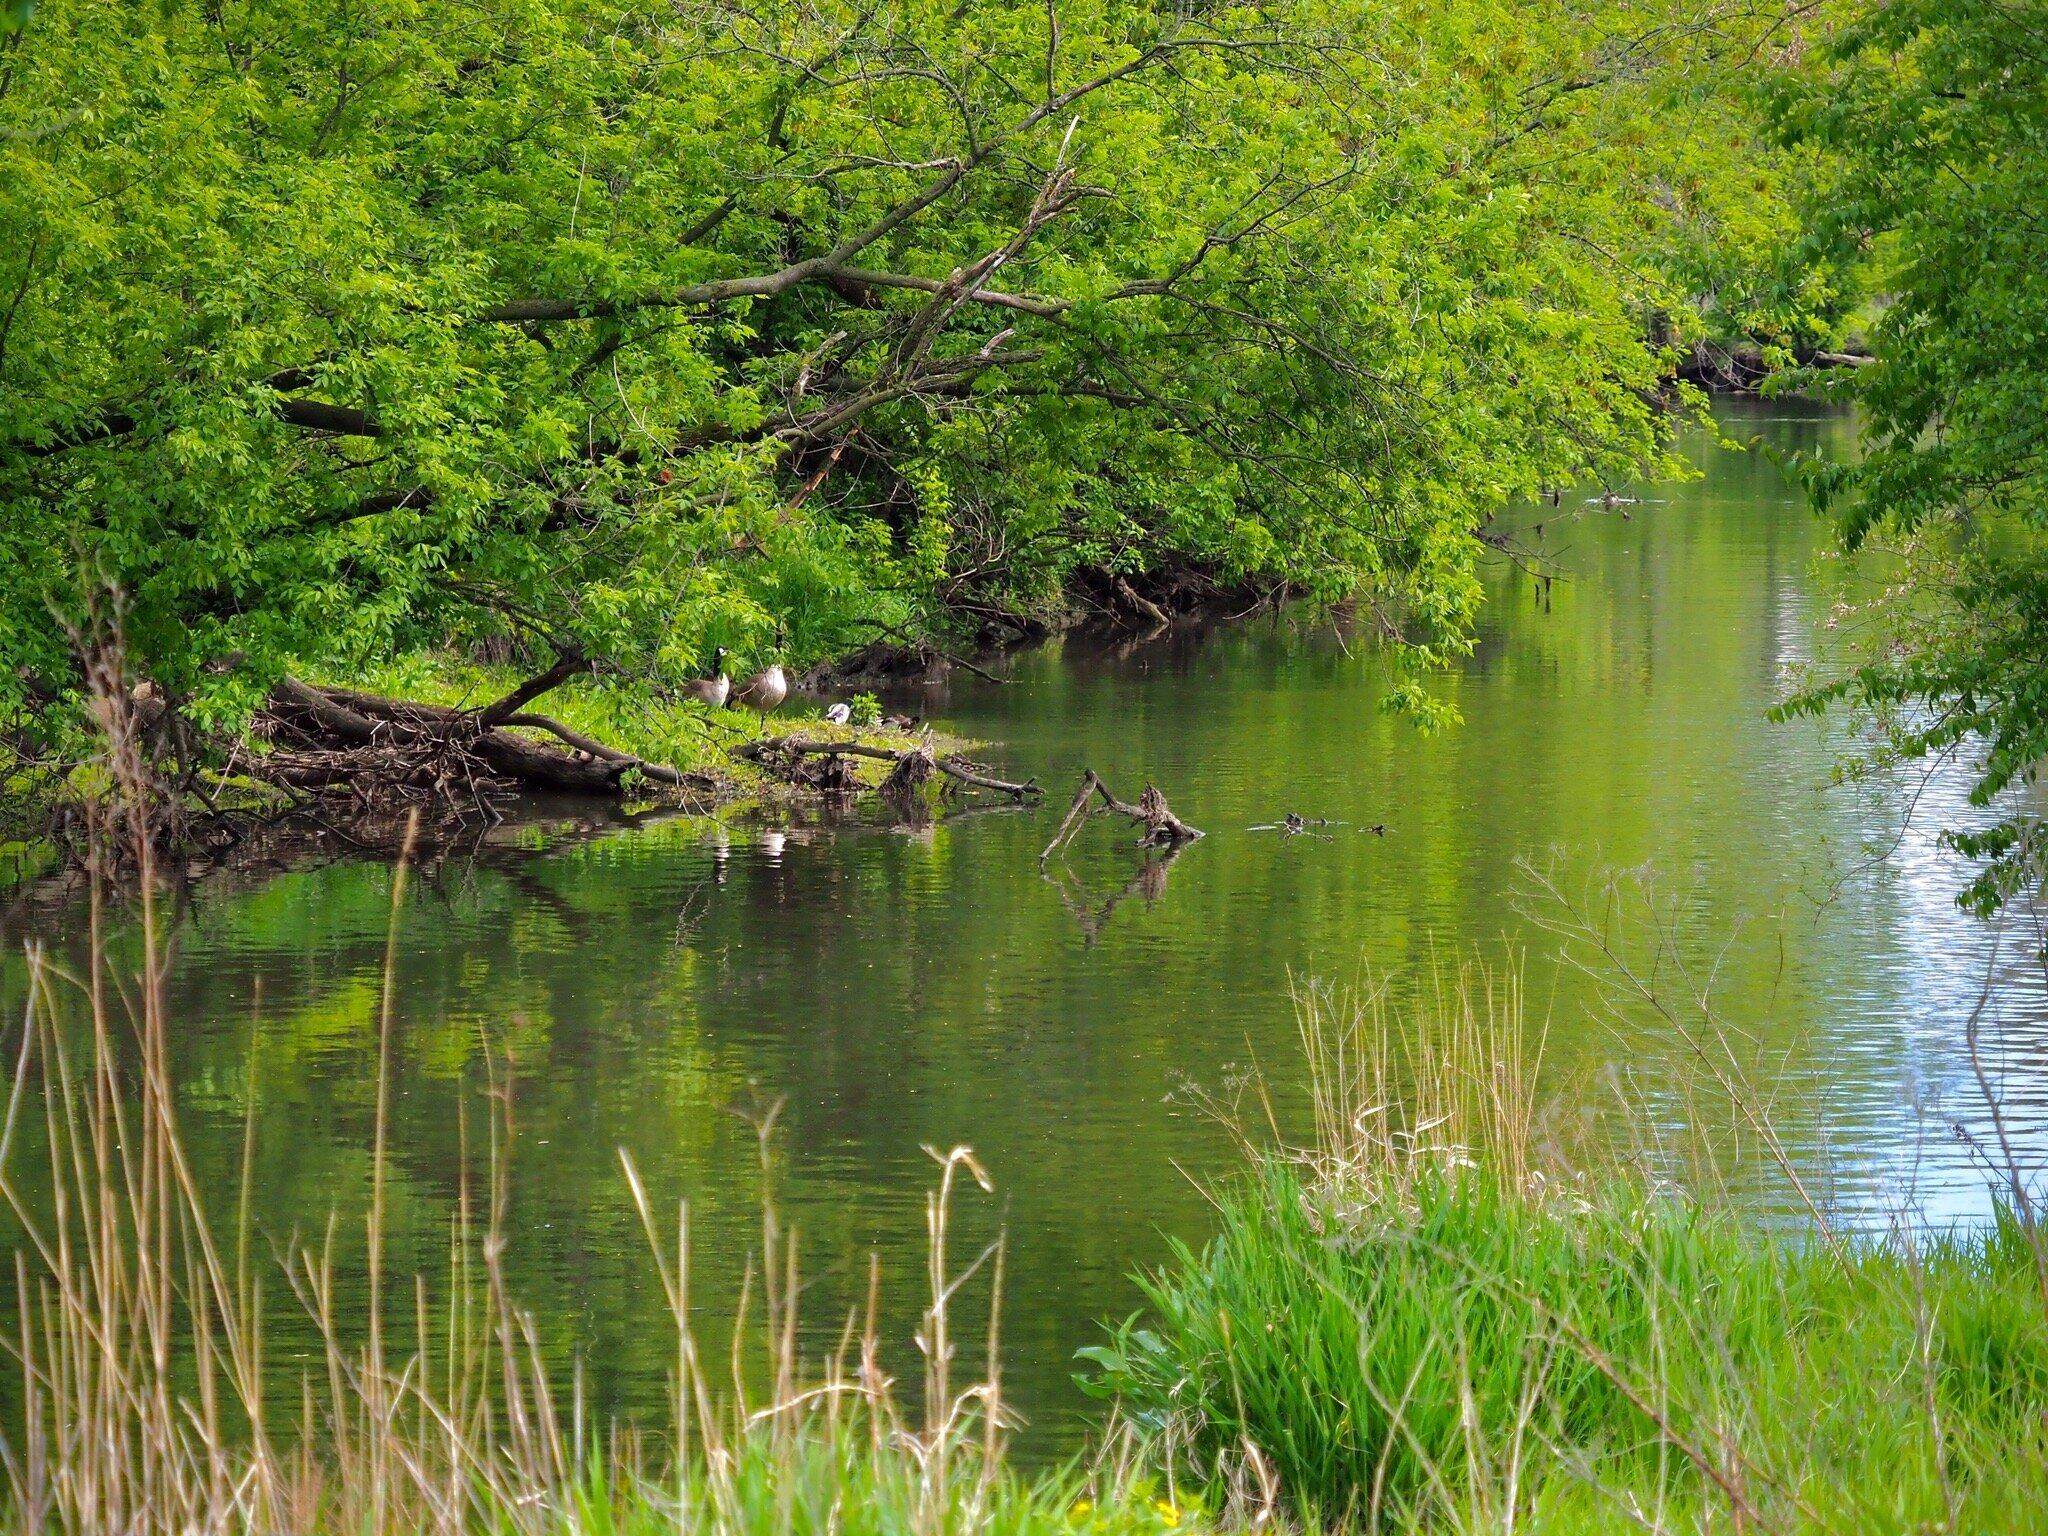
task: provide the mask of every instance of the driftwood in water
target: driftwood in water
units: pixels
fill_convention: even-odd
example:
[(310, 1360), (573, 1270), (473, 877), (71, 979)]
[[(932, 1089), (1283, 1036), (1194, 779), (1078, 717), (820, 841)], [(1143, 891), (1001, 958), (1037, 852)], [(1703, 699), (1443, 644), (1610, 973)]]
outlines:
[(813, 740), (792, 736), (746, 743), (734, 749), (734, 755), (761, 764), (792, 764), (807, 756), (854, 756), (891, 763), (894, 767), (885, 789), (893, 785), (903, 789), (923, 782), (935, 771), (963, 784), (1022, 799), (1042, 794), (1042, 789), (1032, 780), (1017, 783), (996, 779), (961, 757), (936, 754), (928, 740), (911, 749), (896, 749), (853, 740)]
[(1141, 846), (1175, 848), (1201, 838), (1204, 833), (1180, 820), (1171, 810), (1163, 794), (1155, 786), (1147, 784), (1136, 805), (1118, 800), (1094, 769), (1084, 771), (1084, 775), (1060, 827), (1041, 854), (1039, 864), (1043, 867), (1052, 854), (1073, 838), (1092, 810), (1091, 800), (1099, 795), (1104, 809), (1142, 824), (1146, 830), (1140, 840)]

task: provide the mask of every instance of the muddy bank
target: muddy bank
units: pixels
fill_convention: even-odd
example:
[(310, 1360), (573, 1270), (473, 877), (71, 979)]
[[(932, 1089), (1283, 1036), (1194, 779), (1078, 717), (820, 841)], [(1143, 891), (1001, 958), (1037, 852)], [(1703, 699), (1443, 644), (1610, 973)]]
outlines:
[(961, 610), (978, 620), (971, 649), (949, 649), (928, 638), (882, 635), (840, 658), (818, 664), (801, 676), (803, 689), (821, 695), (860, 691), (917, 688), (942, 681), (954, 668), (1000, 684), (1002, 660), (1064, 634), (1083, 634), (1103, 639), (1130, 640), (1149, 638), (1182, 621), (1236, 619), (1283, 606), (1299, 594), (1285, 583), (1261, 585), (1226, 582), (1197, 567), (1176, 567), (1148, 573), (1120, 574), (1100, 569), (1076, 572), (1063, 611), (1051, 618), (999, 610)]

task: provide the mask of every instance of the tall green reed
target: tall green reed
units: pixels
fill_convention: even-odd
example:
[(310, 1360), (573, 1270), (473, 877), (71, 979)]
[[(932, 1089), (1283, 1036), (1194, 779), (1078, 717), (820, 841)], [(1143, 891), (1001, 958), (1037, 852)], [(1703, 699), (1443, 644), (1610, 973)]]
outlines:
[(1904, 1225), (1877, 1237), (1770, 1232), (1730, 1205), (1670, 1181), (1669, 1171), (1564, 1135), (1537, 1095), (1540, 1042), (1528, 1040), (1516, 978), (1475, 964), (1439, 977), (1421, 1006), (1395, 1011), (1385, 990), (1297, 992), (1313, 1114), (1307, 1145), (1268, 1144), (1218, 1196), (1218, 1234), (1141, 1279), (1148, 1307), (1090, 1352), (1091, 1385), (1186, 1473), (1224, 1489), (1241, 1519), (1273, 1517), (1338, 1528), (1755, 1530), (2032, 1529), (2048, 1518), (2048, 1331), (2034, 1282), (2039, 1234), (2008, 1207), (1988, 1231), (1928, 1235)]

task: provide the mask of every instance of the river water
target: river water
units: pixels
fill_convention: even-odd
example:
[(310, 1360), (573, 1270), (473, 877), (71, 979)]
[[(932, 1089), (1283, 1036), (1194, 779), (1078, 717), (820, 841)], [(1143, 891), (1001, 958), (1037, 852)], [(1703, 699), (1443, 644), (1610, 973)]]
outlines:
[[(1299, 1101), (1290, 985), (1380, 977), (1399, 994), (1476, 956), (1523, 975), (1532, 1027), (1547, 1023), (1546, 1080), (1587, 1099), (1624, 1092), (1660, 1132), (1716, 1110), (1688, 1093), (1684, 1036), (1643, 1008), (1608, 1009), (1599, 982), (1559, 959), (1561, 910), (1531, 869), (1603, 917), (1629, 957), (1647, 965), (1655, 910), (1673, 937), (1658, 985), (1682, 996), (1673, 958), (1712, 978), (1720, 1017), (1815, 1195), (1871, 1221), (1908, 1204), (1934, 1223), (1981, 1218), (1989, 1203), (1979, 1159), (1995, 1140), (1964, 1042), (1979, 1005), (1986, 1066), (2022, 1147), (2039, 1145), (2048, 1008), (2027, 936), (1974, 922), (1952, 905), (1965, 874), (1934, 834), (1968, 812), (1957, 775), (1830, 784), (1852, 742), (1837, 724), (1766, 719), (1797, 669), (1825, 656), (1871, 573), (1844, 568), (1774, 462), (1690, 435), (1697, 480), (1642, 489), (1640, 505), (1534, 507), (1504, 520), (1555, 576), (1495, 561), (1477, 652), (1433, 685), (1463, 720), (1432, 735), (1380, 708), (1391, 674), (1362, 636), (1293, 614), (1187, 627), (1144, 642), (1073, 639), (1009, 659), (1001, 687), (964, 677), (918, 702), (1003, 769), (1053, 787), (1046, 809), (947, 816), (928, 826), (666, 821), (623, 828), (529, 825), (421, 871), (399, 928), (391, 1179), (395, 1253), (435, 1274), (461, 1181), (485, 1179), (480, 1089), (496, 1060), (517, 1131), (507, 1162), (508, 1273), (554, 1352), (581, 1355), (597, 1401), (636, 1412), (658, 1407), (673, 1349), (617, 1153), (629, 1149), (660, 1208), (692, 1203), (698, 1309), (726, 1316), (758, 1234), (764, 1185), (801, 1236), (811, 1348), (825, 1346), (879, 1254), (891, 1335), (915, 1326), (934, 1150), (970, 1144), (996, 1188), (962, 1195), (953, 1252), (963, 1262), (998, 1227), (1007, 1233), (1002, 1340), (1008, 1386), (1041, 1452), (1073, 1443), (1074, 1351), (1138, 1303), (1129, 1272), (1206, 1229), (1205, 1182), (1234, 1165), (1230, 1137), (1188, 1089), (1226, 1090), (1260, 1066), (1284, 1119)], [(184, 900), (169, 981), (186, 1128), (220, 1207), (232, 1205), (246, 1102), (256, 1093), (255, 1219), (279, 1243), (339, 1212), (342, 1289), (361, 1288), (357, 1223), (369, 1189), (377, 1013), (391, 873), (368, 862), (203, 884)], [(1129, 797), (1151, 779), (1207, 837), (1168, 863), (1143, 859), (1122, 824), (1092, 825), (1047, 879), (1036, 859), (1084, 766)], [(1720, 406), (1723, 431), (1785, 448), (1849, 451), (1845, 418), (1778, 401)], [(23, 971), (0, 961), (0, 1009), (20, 1018)], [(1266, 827), (1289, 811), (1335, 824), (1294, 836)], [(753, 1121), (779, 1101), (767, 1173)], [(1787, 1206), (1769, 1168), (1752, 1169), (1755, 1199)], [(78, 923), (52, 935), (76, 959)]]

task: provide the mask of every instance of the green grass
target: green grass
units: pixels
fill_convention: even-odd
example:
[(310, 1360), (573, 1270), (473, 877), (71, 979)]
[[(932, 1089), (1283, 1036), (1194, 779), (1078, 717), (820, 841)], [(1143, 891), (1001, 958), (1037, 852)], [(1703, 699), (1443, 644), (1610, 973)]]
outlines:
[(1369, 1014), (1333, 1020), (1327, 996), (1305, 1000), (1312, 1059), (1352, 1080), (1320, 1084), (1320, 1135), (1310, 1148), (1269, 1154), (1221, 1196), (1218, 1234), (1143, 1280), (1149, 1307), (1090, 1354), (1095, 1389), (1118, 1400), (1123, 1414), (1248, 1514), (1267, 1506), (1308, 1524), (1364, 1529), (1885, 1531), (2048, 1530), (2048, 1336), (2039, 1235), (2009, 1213), (1986, 1232), (1846, 1239), (1768, 1231), (1740, 1212), (1686, 1195), (1626, 1166), (1575, 1176), (1531, 1144), (1525, 1073), (1484, 1049), (1492, 1038), (1517, 1055), (1515, 1020), (1440, 1030), (1413, 1018), (1390, 1050)]
[(1773, 1242), (1685, 1201), (1617, 1183), (1534, 1201), (1470, 1171), (1426, 1170), (1370, 1209), (1337, 1208), (1296, 1169), (1275, 1164), (1226, 1200), (1219, 1236), (1147, 1280), (1151, 1317), (1122, 1326), (1093, 1359), (1128, 1413), (1225, 1487), (1260, 1463), (1287, 1507), (1313, 1524), (1503, 1526), (1512, 1505), (1554, 1512), (1563, 1528), (1628, 1524), (1624, 1509), (1664, 1509), (1663, 1526), (1696, 1529), (1742, 1510), (1757, 1529), (1912, 1530), (2048, 1528), (2042, 1409), (2048, 1402), (2048, 1342), (2029, 1237), (2009, 1218), (1989, 1236), (1849, 1245)]
[(681, 1529), (721, 1533), (786, 1533), (790, 1536), (903, 1536), (907, 1533), (975, 1533), (979, 1536), (1166, 1536), (1198, 1511), (1175, 1504), (1141, 1480), (1114, 1486), (1098, 1504), (1099, 1481), (1067, 1470), (1030, 1477), (955, 1451), (949, 1477), (936, 1477), (929, 1461), (906, 1448), (813, 1429), (781, 1443), (765, 1432), (749, 1436), (714, 1471), (704, 1459), (692, 1463), (680, 1496), (641, 1481), (619, 1489), (604, 1470), (583, 1482), (560, 1527), (593, 1533), (669, 1533)]

